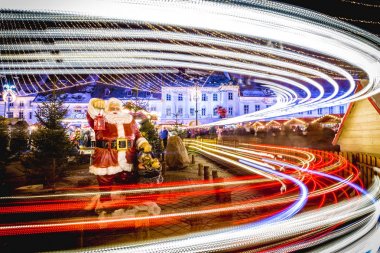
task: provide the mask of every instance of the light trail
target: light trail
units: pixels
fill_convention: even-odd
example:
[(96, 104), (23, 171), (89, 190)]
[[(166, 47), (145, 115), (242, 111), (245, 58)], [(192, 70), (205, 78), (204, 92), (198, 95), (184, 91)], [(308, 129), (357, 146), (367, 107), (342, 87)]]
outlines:
[[(377, 37), (350, 25), (309, 11), (278, 3), (254, 1), (217, 2), (213, 1), (113, 1), (99, 0), (95, 6), (88, 0), (68, 0), (64, 6), (55, 0), (43, 0), (27, 5), (20, 0), (6, 1), (2, 5), (0, 18), (8, 25), (14, 23), (11, 28), (0, 31), (0, 35), (7, 40), (0, 47), (4, 52), (0, 57), (1, 74), (9, 75), (20, 74), (22, 82), (17, 85), (17, 89), (24, 94), (50, 90), (38, 82), (30, 83), (25, 80), (36, 80), (35, 75), (45, 74), (69, 76), (79, 80), (90, 74), (107, 75), (105, 83), (126, 87), (133, 87), (131, 83), (124, 81), (129, 75), (141, 77), (141, 89), (158, 91), (162, 86), (171, 86), (157, 77), (157, 70), (164, 67), (163, 74), (166, 79), (178, 80), (178, 69), (182, 68), (202, 71), (227, 72), (278, 83), (267, 87), (276, 91), (279, 102), (277, 107), (214, 123), (212, 125), (232, 124), (296, 113), (319, 108), (345, 104), (380, 93), (380, 51), (374, 43), (380, 43)], [(362, 76), (369, 81), (361, 90), (354, 94), (357, 85), (353, 76)], [(336, 82), (338, 78), (346, 80), (345, 88)], [(64, 89), (80, 83), (72, 82), (59, 88)], [(289, 97), (289, 87), (297, 95)], [(187, 86), (192, 84), (179, 82), (179, 86)], [(46, 39), (54, 43), (42, 43)], [(43, 29), (39, 29), (42, 24), (47, 24)], [(94, 24), (103, 23), (102, 28)], [(298, 14), (296, 19), (290, 14)], [(76, 24), (70, 27), (67, 22)]]
[[(115, 217), (99, 220), (95, 218), (71, 218), (42, 221), (15, 225), (0, 223), (0, 234), (4, 236), (39, 233), (49, 233), (82, 230), (92, 230), (133, 227), (136, 222), (149, 221), (151, 227), (178, 223), (182, 219), (192, 217), (204, 217), (210, 215), (218, 215), (269, 207), (271, 211), (249, 218), (232, 222), (230, 227), (187, 235), (175, 239), (155, 240), (155, 251), (175, 252), (180, 248), (184, 250), (230, 250), (245, 247), (258, 247), (263, 243), (276, 242), (272, 247), (280, 247), (301, 249), (324, 242), (322, 235), (327, 238), (341, 237), (357, 227), (364, 227), (355, 235), (355, 239), (373, 226), (373, 219), (365, 219), (350, 226), (350, 221), (366, 214), (370, 214), (377, 210), (375, 206), (379, 191), (379, 179), (375, 179), (373, 186), (369, 191), (369, 198), (366, 192), (354, 183), (358, 180), (358, 171), (354, 168), (344, 179), (336, 175), (342, 167), (352, 166), (344, 159), (328, 153), (322, 153), (316, 156), (309, 150), (263, 145), (243, 145), (244, 148), (236, 148), (191, 140), (188, 145), (211, 158), (216, 159), (256, 174), (254, 177), (242, 179), (224, 179), (220, 182), (205, 183), (201, 181), (188, 184), (179, 182), (146, 189), (123, 189), (115, 191), (119, 194), (127, 194), (124, 199), (114, 203), (114, 207), (119, 208), (129, 204), (139, 204), (150, 198), (155, 199), (159, 205), (165, 206), (180, 200), (225, 192), (266, 191), (281, 184), (286, 186), (287, 190), (242, 201), (236, 200), (230, 203), (209, 205), (198, 209), (189, 210), (183, 209), (176, 212), (144, 217)], [(33, 203), (27, 195), (16, 198), (5, 198), (9, 205), (14, 201), (14, 207), (5, 205), (1, 215), (12, 215), (19, 206), (19, 213), (38, 212), (63, 211), (68, 205), (75, 209), (75, 202), (82, 206), (87, 203), (86, 192), (79, 192), (47, 196), (35, 196), (37, 206), (33, 209)], [(128, 245), (117, 248), (108, 248), (107, 250), (133, 251), (138, 250), (148, 251), (153, 249), (148, 242), (138, 245)], [(304, 240), (308, 234), (316, 239)], [(348, 224), (343, 230), (337, 224)], [(295, 177), (300, 177), (299, 170), (303, 173), (302, 181)], [(286, 242), (288, 237), (292, 237), (289, 246)], [(356, 196), (352, 197), (348, 193), (353, 191)], [(276, 178), (281, 178), (280, 182), (271, 180)], [(280, 154), (282, 158), (280, 162), (277, 158)], [(344, 199), (352, 200), (346, 203)]]
[(376, 198), (375, 197), (370, 195), (362, 188), (357, 185), (346, 181), (347, 180), (342, 180), (342, 179), (336, 176), (320, 172), (301, 168), (288, 163), (277, 161), (270, 160), (266, 159), (262, 159), (265, 161), (270, 162), (270, 163), (284, 166), (310, 173), (329, 178), (339, 182), (341, 182), (348, 185), (361, 193), (365, 196), (367, 197), (374, 203), (376, 202)]
[[(272, 2), (252, 1), (199, 1), (99, 0), (96, 5), (89, 0), (44, 0), (33, 2), (18, 0), (3, 0), (0, 12), (0, 19), (7, 28), (0, 31), (0, 36), (5, 39), (0, 46), (0, 73), (7, 78), (11, 75), (21, 75), (16, 87), (22, 95), (50, 91), (48, 76), (40, 83), (40, 75), (61, 76), (75, 81), (60, 84), (59, 90), (90, 83), (85, 75), (95, 74), (105, 76), (99, 83), (135, 88), (128, 78), (136, 75), (143, 83), (137, 88), (155, 91), (175, 80), (182, 80), (178, 86), (189, 86), (182, 77), (178, 78), (179, 69), (212, 72), (227, 72), (253, 78), (276, 93), (278, 104), (261, 111), (213, 123), (206, 126), (231, 124), (275, 117), (325, 107), (344, 104), (366, 98), (380, 92), (380, 38), (337, 20), (305, 10)], [(152, 226), (173, 225), (183, 219), (233, 213), (270, 208), (269, 212), (238, 221), (232, 221), (229, 227), (153, 242), (108, 249), (118, 251), (151, 251), (155, 252), (198, 251), (240, 250), (246, 247), (255, 247), (265, 249), (301, 250), (324, 242), (326, 238), (339, 238), (339, 242), (330, 249), (339, 250), (367, 233), (374, 225), (379, 213), (379, 178), (375, 178), (372, 189), (367, 192), (360, 187), (359, 171), (344, 158), (326, 153), (314, 154), (312, 150), (256, 145), (245, 145), (241, 148), (193, 142), (189, 145), (199, 153), (255, 175), (250, 178), (222, 179), (225, 181), (164, 184), (159, 187), (148, 187), (144, 189), (118, 188), (115, 192), (97, 191), (92, 188), (63, 190), (61, 194), (1, 197), (2, 213), (6, 218), (16, 214), (63, 212), (80, 209), (96, 194), (122, 194), (126, 198), (113, 204), (117, 209), (151, 199), (166, 207), (173, 203), (203, 196), (211, 196), (220, 193), (238, 194), (251, 191), (269, 192), (268, 196), (244, 200), (231, 199), (231, 203), (216, 203), (196, 209), (188, 208), (150, 217), (116, 217), (100, 221), (94, 218), (36, 219), (15, 225), (10, 221), (0, 222), (0, 235), (10, 235), (85, 230), (100, 230), (102, 225), (120, 229), (134, 226), (134, 222), (149, 221)], [(357, 86), (353, 76), (363, 76), (369, 82), (360, 91), (353, 93)], [(345, 79), (343, 86), (337, 83), (338, 78)]]

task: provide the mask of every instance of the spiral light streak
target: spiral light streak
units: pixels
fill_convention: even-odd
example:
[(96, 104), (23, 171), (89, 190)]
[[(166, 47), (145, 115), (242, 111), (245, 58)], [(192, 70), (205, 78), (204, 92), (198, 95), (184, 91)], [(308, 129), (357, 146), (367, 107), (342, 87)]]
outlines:
[[(344, 181), (342, 181), (342, 179), (333, 175), (331, 175), (324, 173), (315, 171), (311, 171), (307, 169), (305, 169), (292, 165), (291, 164), (272, 160), (270, 163), (288, 167), (305, 172), (306, 172), (319, 175), (325, 177), (341, 182), (348, 184), (351, 187), (357, 190), (367, 197), (374, 203), (376, 202), (376, 198), (375, 197), (368, 194), (365, 190), (358, 186), (352, 183)], [(265, 161), (269, 162), (269, 160), (265, 159), (262, 160)]]
[[(85, 53), (71, 52), (63, 53), (58, 56), (40, 53), (36, 54), (28, 54), (8, 56), (6, 55), (2, 56), (2, 60), (40, 60), (49, 59), (54, 60), (59, 59), (64, 62), (59, 64), (54, 62), (46, 63), (42, 62), (33, 65), (33, 68), (71, 67), (72, 68), (85, 66), (86, 67), (102, 67), (103, 65), (115, 67), (120, 67), (129, 66), (127, 61), (119, 58), (145, 58), (152, 59), (156, 58), (163, 59), (174, 59), (191, 62), (213, 63), (217, 65), (235, 66), (241, 68), (270, 72), (290, 77), (297, 78), (313, 85), (319, 90), (320, 94), (315, 100), (319, 100), (324, 95), (323, 87), (318, 83), (308, 78), (276, 69), (239, 63), (245, 60), (256, 61), (260, 63), (275, 65), (315, 75), (328, 81), (334, 87), (335, 91), (328, 97), (324, 100), (328, 100), (336, 96), (339, 89), (338, 84), (328, 76), (318, 71), (300, 66), (279, 61), (271, 60), (261, 57), (253, 57), (249, 55), (233, 52), (212, 50), (210, 54), (222, 57), (226, 57), (235, 58), (239, 62), (225, 61), (218, 61), (211, 58), (204, 57), (194, 57), (190, 56), (166, 53), (140, 52), (97, 52)], [(186, 46), (185, 48), (176, 46), (178, 47), (171, 48), (171, 50), (188, 52), (206, 54), (210, 52), (210, 49), (196, 48), (199, 50), (192, 50), (193, 47)], [(17, 69), (30, 66), (30, 64), (24, 63), (13, 63), (11, 64), (0, 64), (0, 67), (7, 68), (15, 68)], [(161, 45), (159, 47), (156, 42), (150, 48), (150, 50), (163, 50), (170, 51)], [(79, 57), (79, 61), (72, 61)], [(134, 48), (142, 50), (142, 48)], [(315, 102), (311, 100), (309, 103)]]
[[(267, 182), (268, 179), (254, 179), (250, 180), (232, 180), (227, 182), (217, 183), (207, 183), (201, 182), (188, 185), (189, 184), (183, 185), (182, 184), (175, 186), (166, 186), (166, 184), (158, 188), (148, 185), (149, 188), (135, 189), (131, 189), (108, 191), (102, 191), (102, 193), (109, 194), (107, 193), (122, 194), (130, 194), (153, 193), (159, 190), (160, 192), (171, 191), (189, 190), (189, 189), (209, 187), (228, 186), (232, 186), (244, 184), (256, 183)], [(47, 194), (43, 195), (23, 196), (8, 196), (0, 197), (0, 200), (6, 200), (29, 199), (42, 199), (46, 198), (49, 199), (54, 198), (75, 197), (79, 197), (94, 196), (100, 193), (98, 190), (93, 192), (70, 193), (58, 194)]]
[[(194, 210), (177, 210), (172, 213), (163, 213), (159, 215), (144, 217), (116, 217), (100, 220), (92, 218), (76, 218), (54, 219), (14, 224), (0, 223), (0, 235), (11, 235), (83, 230), (98, 230), (103, 226), (120, 229), (132, 226), (135, 222), (149, 220), (151, 226), (160, 226), (164, 224), (174, 224), (181, 219), (189, 217), (200, 217), (269, 207), (273, 210), (267, 214), (235, 221), (228, 227), (190, 234), (174, 238), (162, 239), (135, 245), (123, 245), (119, 247), (103, 248), (99, 250), (126, 251), (162, 252), (226, 250), (235, 250), (247, 247), (265, 250), (303, 249), (323, 243), (329, 238), (343, 238), (335, 247), (341, 249), (347, 246), (354, 239), (360, 238), (374, 227), (380, 208), (378, 199), (380, 190), (379, 178), (375, 178), (372, 186), (367, 192), (357, 185), (359, 173), (348, 161), (341, 157), (327, 153), (315, 155), (312, 150), (306, 150), (277, 146), (244, 144), (241, 148), (237, 148), (190, 140), (189, 147), (209, 157), (256, 175), (253, 177), (225, 179), (221, 181), (209, 182), (196, 181), (189, 185), (185, 182), (167, 183), (161, 186), (142, 189), (119, 189), (112, 193), (125, 194), (125, 200), (115, 201), (114, 207), (118, 208), (145, 201), (150, 198), (155, 198), (158, 204), (164, 206), (180, 199), (193, 198), (218, 192), (217, 188), (230, 191), (228, 187), (234, 186), (233, 191), (246, 191), (252, 189), (264, 191), (277, 188), (280, 184), (272, 179), (281, 178), (280, 182), (287, 187), (269, 195), (242, 201), (236, 200), (229, 204), (212, 205)], [(97, 192), (83, 192), (33, 196), (33, 202), (29, 196), (2, 197), (2, 216), (15, 213), (58, 212), (83, 208), (88, 201), (88, 196), (93, 196)], [(341, 168), (353, 168), (342, 178)], [(356, 196), (352, 197), (347, 192), (351, 192)], [(98, 248), (89, 251), (97, 252)], [(362, 218), (365, 214), (369, 218)], [(310, 239), (311, 234), (314, 239)]]
[[(274, 92), (277, 97), (277, 104), (260, 111), (206, 125), (223, 125), (265, 119), (325, 107), (344, 104), (366, 98), (380, 92), (380, 38), (345, 23), (316, 13), (277, 3), (261, 1), (201, 1), (98, 0), (95, 5), (91, 0), (43, 0), (37, 1), (3, 0), (0, 12), (1, 27), (0, 62), (1, 86), (18, 74), (17, 91), (24, 95), (50, 91), (52, 80), (65, 79), (69, 82), (58, 82), (58, 89), (96, 83), (158, 92), (164, 86), (178, 85), (187, 87), (194, 85), (192, 73), (224, 72), (250, 79)], [(7, 236), (87, 230), (122, 229), (133, 228), (136, 222), (149, 221), (151, 226), (175, 225), (184, 219), (214, 217), (228, 213), (232, 218), (227, 225), (214, 227), (210, 230), (130, 245), (89, 250), (94, 251), (147, 252), (234, 251), (248, 248), (260, 251), (278, 251), (301, 250), (314, 246), (317, 252), (345, 250), (351, 242), (366, 236), (375, 225), (380, 213), (379, 195), (380, 181), (376, 176), (370, 189), (363, 189), (358, 169), (341, 156), (296, 148), (244, 144), (237, 148), (189, 140), (187, 145), (196, 152), (250, 176), (207, 181), (165, 183), (154, 187), (146, 185), (117, 188), (113, 191), (97, 191), (95, 187), (64, 189), (58, 194), (0, 197), (0, 236)], [(125, 217), (117, 216), (100, 220), (96, 217), (70, 217), (54, 218), (71, 211), (78, 212), (84, 209), (92, 196), (111, 193), (121, 198), (112, 202), (111, 208), (122, 208), (153, 200), (165, 210), (162, 214), (146, 217)], [(231, 202), (187, 207), (170, 210), (171, 205), (203, 197), (212, 197), (219, 194), (231, 194)], [(237, 212), (248, 213), (253, 210), (256, 214), (242, 219), (233, 218)], [(366, 79), (365, 86), (355, 93), (357, 82)], [(22, 222), (12, 220), (24, 214), (31, 218)], [(253, 194), (248, 200), (238, 198), (243, 193)], [(334, 239), (335, 245), (328, 244), (327, 239)], [(140, 84), (136, 88), (134, 82), (137, 78)]]
[[(218, 231), (214, 233), (198, 233), (191, 237), (181, 238), (177, 238), (173, 240), (164, 240), (160, 242), (154, 242), (154, 244), (138, 245), (131, 247), (123, 247), (123, 246), (112, 248), (113, 252), (132, 252), (140, 250), (147, 252), (158, 252), (201, 251), (235, 250), (243, 248), (245, 246), (252, 246), (253, 242), (256, 244), (262, 243), (266, 243), (283, 238), (289, 237), (290, 235), (295, 236), (319, 227), (328, 226), (359, 217), (365, 214), (369, 214), (375, 211), (375, 207), (373, 205), (365, 207), (368, 202), (363, 202), (363, 198), (358, 198), (348, 202), (339, 204), (305, 213), (297, 217), (284, 221), (276, 222), (263, 226), (258, 227), (253, 229), (245, 226), (238, 229), (225, 231)], [(340, 243), (335, 246), (341, 249), (345, 247), (346, 243)], [(363, 208), (356, 210), (351, 206), (363, 206)], [(86, 252), (101, 252), (101, 250), (92, 250)], [(379, 191), (378, 184), (376, 191)]]
[[(296, 92), (295, 92), (291, 89), (286, 87), (282, 87), (280, 84), (273, 82), (264, 80), (256, 79), (255, 78), (255, 82), (259, 84), (263, 84), (264, 87), (267, 87), (271, 89), (276, 92), (286, 94), (286, 97), (288, 97), (288, 103), (293, 103), (297, 101), (298, 100), (298, 96)], [(272, 107), (277, 105), (275, 105), (271, 106)], [(266, 109), (268, 109), (267, 107)]]
[[(25, 94), (49, 90), (38, 83), (35, 77), (41, 74), (70, 76), (75, 80), (80, 79), (87, 74), (109, 75), (105, 78), (114, 85), (129, 87), (128, 83), (117, 81), (132, 75), (138, 75), (143, 81), (152, 82), (151, 86), (144, 83), (138, 88), (156, 90), (164, 84), (155, 74), (156, 70), (150, 70), (164, 67), (176, 69), (180, 68), (234, 73), (275, 82), (285, 91), (288, 85), (297, 95), (299, 101), (293, 103), (290, 98), (284, 100), (283, 93), (276, 91), (282, 100), (277, 111), (268, 110), (214, 124), (230, 124), (285, 115), (330, 106), (344, 104), (371, 96), (380, 92), (380, 54), (377, 45), (380, 41), (377, 37), (350, 25), (316, 13), (277, 3), (264, 3), (260, 1), (237, 1), (220, 3), (215, 1), (113, 1), (99, 0), (95, 6), (90, 0), (68, 1), (63, 4), (56, 0), (50, 1), (42, 0), (32, 4), (26, 4), (20, 0), (7, 0), (2, 2), (1, 19), (12, 27), (0, 30), (0, 36), (13, 45), (5, 43), (0, 46), (2, 53), (0, 57), (0, 73), (8, 75), (21, 75), (22, 82), (17, 87), (18, 91)], [(354, 80), (359, 74), (368, 80), (368, 84), (354, 95), (356, 84)], [(335, 81), (338, 77), (347, 81), (346, 87), (342, 87)], [(177, 77), (177, 73), (165, 73), (165, 78)], [(78, 85), (74, 82), (59, 88)], [(306, 95), (297, 94), (300, 88)], [(273, 44), (280, 43), (280, 47), (276, 48)], [(78, 43), (79, 39), (89, 43)], [(54, 43), (44, 43), (45, 39)], [(27, 80), (36, 80), (28, 84)], [(297, 14), (296, 18), (291, 15)]]

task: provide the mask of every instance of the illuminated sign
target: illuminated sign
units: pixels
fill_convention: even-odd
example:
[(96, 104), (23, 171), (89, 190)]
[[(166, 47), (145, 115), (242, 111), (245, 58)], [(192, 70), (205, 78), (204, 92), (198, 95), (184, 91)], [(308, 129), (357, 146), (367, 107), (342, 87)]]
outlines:
[(15, 85), (6, 84), (2, 86), (4, 90), (2, 95), (3, 101), (10, 103), (13, 103), (16, 99), (16, 89)]

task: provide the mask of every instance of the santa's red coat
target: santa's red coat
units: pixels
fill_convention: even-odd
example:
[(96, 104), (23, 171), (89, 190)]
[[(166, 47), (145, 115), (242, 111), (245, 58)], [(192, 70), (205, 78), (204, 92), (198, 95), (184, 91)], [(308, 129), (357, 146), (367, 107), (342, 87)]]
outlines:
[[(92, 164), (90, 167), (90, 172), (97, 175), (112, 175), (122, 171), (131, 171), (136, 156), (137, 148), (142, 142), (146, 142), (145, 138), (141, 137), (141, 135), (138, 129), (136, 122), (132, 119), (131, 123), (126, 123), (122, 124), (123, 129), (125, 138), (131, 140), (133, 144), (132, 147), (122, 152), (115, 149), (102, 148), (96, 147), (93, 154), (92, 159)], [(105, 126), (105, 130), (94, 130), (95, 132), (96, 140), (109, 141), (114, 141), (119, 137), (120, 131), (117, 124), (113, 124), (106, 122)], [(90, 126), (94, 129), (94, 119), (87, 112), (87, 118)], [(124, 157), (120, 157), (121, 154)]]

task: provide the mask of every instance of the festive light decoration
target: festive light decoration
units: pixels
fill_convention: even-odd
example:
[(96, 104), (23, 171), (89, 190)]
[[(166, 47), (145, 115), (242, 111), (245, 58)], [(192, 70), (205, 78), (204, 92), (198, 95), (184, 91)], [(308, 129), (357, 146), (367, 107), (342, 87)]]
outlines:
[(279, 122), (275, 120), (272, 120), (270, 121), (264, 126), (267, 127), (271, 125), (276, 125), (280, 126), (282, 124), (280, 123)]
[(6, 84), (4, 85), (3, 86), (3, 92), (2, 96), (3, 100), (4, 101), (8, 103), (12, 103), (16, 101), (17, 95), (15, 91), (15, 86), (13, 85)]
[(380, 5), (374, 4), (372, 4), (361, 2), (349, 0), (342, 0), (340, 1), (345, 2), (353, 4), (360, 5), (368, 7), (380, 8)]
[(379, 21), (372, 21), (368, 20), (356, 19), (341, 17), (337, 17), (340, 19), (346, 21), (358, 22), (362, 23), (371, 24), (379, 25), (380, 23)]
[(341, 121), (341, 118), (337, 117), (337, 116), (329, 114), (325, 114), (327, 115), (324, 115), (312, 121), (311, 123), (314, 124), (320, 121), (325, 118), (330, 118), (334, 119), (338, 121)]
[[(178, 71), (182, 69), (210, 72), (229, 72), (261, 79), (265, 86), (274, 91), (278, 99), (278, 106), (214, 124), (231, 124), (262, 119), (335, 105), (344, 104), (379, 93), (379, 51), (371, 42), (379, 43), (379, 38), (353, 26), (319, 14), (274, 2), (264, 3), (256, 0), (244, 5), (239, 2), (221, 3), (202, 1), (181, 2), (171, 1), (101, 1), (95, 6), (87, 0), (74, 1), (70, 0), (64, 5), (58, 5), (53, 1), (42, 1), (32, 4), (25, 4), (19, 0), (4, 2), (1, 18), (8, 29), (0, 31), (1, 36), (6, 38), (0, 63), (2, 75), (19, 74), (20, 82), (16, 84), (17, 92), (30, 93), (49, 91), (52, 87), (50, 79), (69, 79), (69, 82), (57, 82), (55, 89), (61, 89), (92, 82), (160, 92), (162, 86), (171, 86), (174, 82), (179, 86), (192, 86), (190, 71)], [(368, 84), (358, 93), (352, 94), (356, 86), (354, 78), (359, 75), (368, 79)], [(90, 80), (88, 76), (94, 73), (98, 75), (98, 81)], [(338, 79), (347, 80), (345, 85), (337, 84)], [(293, 13), (298, 15), (297, 19), (291, 18)], [(40, 78), (43, 73), (47, 78)], [(234, 15), (229, 12), (232, 7)], [(44, 43), (49, 40), (55, 43)], [(312, 22), (307, 21), (313, 16)]]
[(290, 119), (284, 123), (285, 126), (292, 122), (294, 122), (294, 121), (301, 124), (305, 125), (306, 123), (306, 122), (300, 119), (295, 118), (291, 118), (293, 119)]
[(217, 106), (216, 111), (217, 109), (217, 112), (220, 117), (221, 118), (225, 118), (227, 114), (227, 110), (223, 107), (221, 106)]

